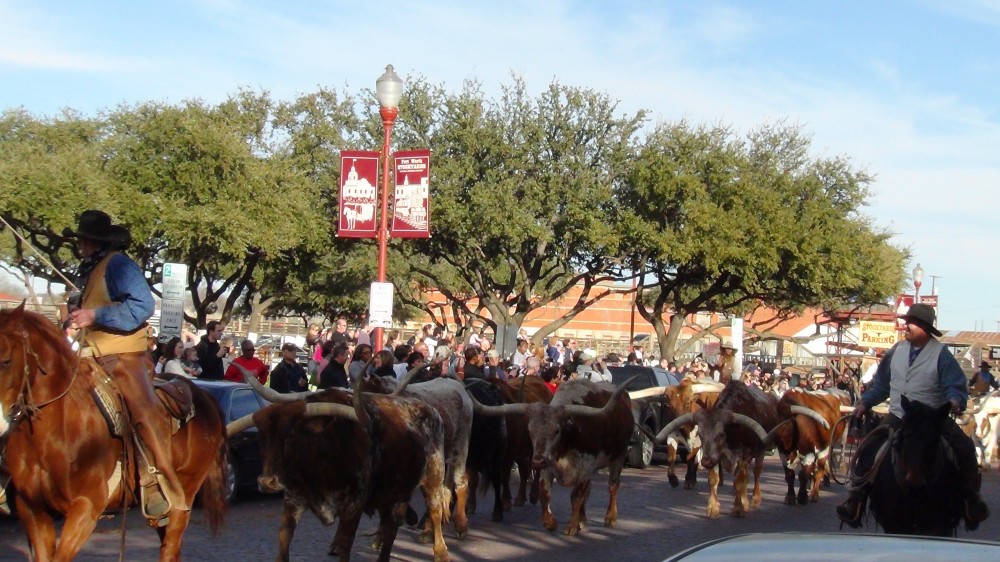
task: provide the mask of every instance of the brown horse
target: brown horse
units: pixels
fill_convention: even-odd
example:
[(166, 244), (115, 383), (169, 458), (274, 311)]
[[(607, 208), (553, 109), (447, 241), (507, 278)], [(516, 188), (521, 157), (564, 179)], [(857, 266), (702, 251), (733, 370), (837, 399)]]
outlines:
[[(35, 562), (72, 560), (91, 537), (100, 514), (136, 504), (137, 463), (132, 452), (136, 448), (113, 436), (91, 395), (99, 370), (91, 360), (79, 360), (56, 325), (41, 315), (25, 311), (23, 304), (15, 309), (0, 310), (0, 410), (9, 423), (5, 459), (16, 490), (16, 512), (25, 527)], [(224, 488), (226, 464), (225, 430), (217, 404), (209, 396), (189, 382), (196, 415), (175, 433), (171, 442), (176, 471), (190, 505), (201, 488), (202, 504), (214, 535), (221, 527), (225, 513)], [(183, 536), (190, 518), (190, 511), (172, 510), (166, 526), (159, 528), (161, 561), (179, 560)], [(65, 522), (58, 541), (51, 513), (64, 514)], [(122, 460), (125, 470), (115, 470)]]

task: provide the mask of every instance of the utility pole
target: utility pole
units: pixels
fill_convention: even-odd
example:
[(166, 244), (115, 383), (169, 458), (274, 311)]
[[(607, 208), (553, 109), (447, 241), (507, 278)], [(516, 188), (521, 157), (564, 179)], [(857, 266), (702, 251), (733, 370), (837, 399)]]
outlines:
[(936, 275), (929, 275), (929, 276), (932, 280), (932, 284), (930, 294), (933, 295), (937, 295), (935, 286), (937, 284), (935, 283), (937, 278), (941, 278), (944, 276)]

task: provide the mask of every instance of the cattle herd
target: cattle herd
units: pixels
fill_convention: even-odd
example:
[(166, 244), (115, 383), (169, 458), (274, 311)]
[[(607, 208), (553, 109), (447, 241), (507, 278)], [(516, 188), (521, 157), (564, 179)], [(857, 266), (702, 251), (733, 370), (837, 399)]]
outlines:
[[(442, 528), (450, 522), (458, 539), (468, 531), (468, 514), (475, 510), (476, 481), (493, 489), (492, 519), (500, 522), (509, 506), (540, 501), (542, 526), (553, 532), (558, 524), (550, 502), (552, 481), (571, 489), (571, 509), (565, 533), (576, 536), (583, 528), (592, 475), (601, 468), (608, 471), (609, 502), (604, 526), (615, 527), (618, 517), (616, 500), (627, 450), (634, 433), (628, 383), (615, 387), (579, 379), (564, 382), (553, 395), (539, 378), (530, 377), (507, 380), (461, 382), (447, 377), (408, 385), (410, 374), (402, 382), (374, 377), (357, 381), (353, 390), (334, 389), (289, 395), (276, 394), (248, 375), (245, 380), (274, 404), (228, 426), (230, 435), (256, 425), (264, 461), (261, 489), (284, 492), (284, 505), (278, 536), (278, 560), (288, 560), (292, 536), (301, 514), (308, 509), (326, 524), (339, 523), (329, 553), (348, 560), (361, 515), (379, 513), (379, 528), (372, 546), (379, 550), (379, 560), (388, 560), (399, 526), (418, 522), (409, 504), (418, 487), (426, 505), (419, 541), (433, 544), (434, 560), (449, 559)], [(817, 502), (820, 483), (829, 470), (838, 444), (842, 450), (850, 407), (849, 398), (837, 392), (790, 390), (780, 398), (734, 380), (726, 384), (685, 380), (679, 385), (663, 389), (674, 418), (653, 438), (670, 452), (669, 482), (679, 484), (672, 467), (682, 444), (687, 453), (686, 489), (695, 486), (698, 463), (709, 472), (710, 499), (706, 511), (708, 518), (720, 517), (718, 487), (726, 471), (732, 475), (736, 497), (731, 515), (740, 517), (761, 503), (760, 475), (765, 451), (776, 448), (784, 465), (788, 487), (786, 504)], [(517, 494), (512, 499), (508, 481), (515, 463), (520, 477)], [(749, 482), (751, 469), (754, 477), (752, 493)]]

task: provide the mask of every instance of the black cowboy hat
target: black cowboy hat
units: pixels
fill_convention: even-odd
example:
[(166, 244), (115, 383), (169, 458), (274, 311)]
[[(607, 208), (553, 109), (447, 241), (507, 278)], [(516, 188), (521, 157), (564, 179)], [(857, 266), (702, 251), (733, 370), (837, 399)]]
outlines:
[(980, 368), (985, 368), (990, 369), (993, 367), (992, 366), (988, 361), (984, 360), (983, 360), (980, 365)]
[(927, 332), (938, 337), (943, 335), (938, 329), (934, 327), (936, 316), (934, 308), (929, 305), (921, 303), (911, 305), (906, 314), (900, 315), (897, 317), (909, 322), (913, 322), (919, 325)]
[(113, 224), (109, 215), (101, 210), (87, 210), (80, 214), (76, 231), (66, 228), (63, 232), (63, 236), (80, 238), (103, 242), (111, 242), (118, 246), (125, 247), (131, 243), (131, 235), (127, 228)]

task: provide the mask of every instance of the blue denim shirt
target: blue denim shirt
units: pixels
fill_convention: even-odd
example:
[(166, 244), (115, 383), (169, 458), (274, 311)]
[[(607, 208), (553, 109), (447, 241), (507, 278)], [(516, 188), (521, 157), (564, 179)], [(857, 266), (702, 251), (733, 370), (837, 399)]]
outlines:
[[(938, 358), (937, 367), (939, 382), (945, 393), (946, 398), (950, 401), (957, 401), (964, 410), (968, 397), (967, 380), (956, 359), (947, 349), (943, 349)], [(861, 401), (867, 409), (889, 398), (891, 373), (890, 367), (892, 356), (899, 347), (895, 346), (889, 350), (881, 361), (869, 389), (863, 394)], [(914, 358), (910, 357), (911, 365)]]
[(95, 310), (95, 322), (103, 327), (129, 332), (134, 331), (152, 316), (155, 305), (153, 295), (142, 271), (136, 263), (124, 254), (119, 253), (112, 256), (107, 265), (105, 272), (105, 280), (110, 298), (114, 303)]

